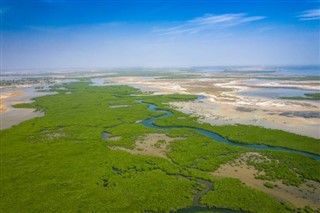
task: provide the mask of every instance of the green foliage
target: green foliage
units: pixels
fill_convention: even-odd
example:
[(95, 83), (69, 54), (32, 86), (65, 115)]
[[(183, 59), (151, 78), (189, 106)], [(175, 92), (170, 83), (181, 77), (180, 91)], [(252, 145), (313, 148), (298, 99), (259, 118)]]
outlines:
[(206, 171), (212, 171), (217, 169), (220, 165), (225, 163), (238, 157), (245, 150), (229, 146), (221, 143), (217, 143), (212, 141), (205, 136), (198, 134), (189, 129), (188, 137), (184, 140), (175, 141), (171, 143), (171, 152), (168, 153), (168, 156), (175, 162), (184, 167), (200, 169)]
[[(195, 192), (192, 188), (194, 183), (185, 179), (166, 175), (164, 172), (157, 170), (138, 173), (126, 173), (118, 177), (113, 177), (108, 180), (108, 185), (106, 189), (106, 201), (108, 201), (108, 209), (112, 210), (112, 212), (141, 212), (142, 209), (149, 212), (167, 212), (176, 210), (184, 207), (192, 204), (192, 199), (191, 194)], [(130, 197), (130, 199), (125, 199), (125, 197)]]
[(239, 142), (237, 143), (252, 144), (263, 144), (267, 145), (276, 146), (300, 150), (312, 153), (320, 154), (320, 140), (305, 136), (298, 135), (280, 130), (267, 129), (260, 127), (256, 126), (236, 125), (231, 126), (215, 126), (213, 129), (222, 135), (226, 136), (231, 140)]
[(319, 213), (320, 212), (320, 208), (319, 208), (315, 210), (313, 209), (309, 206), (305, 206), (303, 209), (299, 208), (297, 210), (298, 213)]
[(307, 179), (314, 180), (320, 182), (320, 166), (319, 162), (313, 159), (309, 158), (299, 155), (291, 153), (280, 152), (272, 151), (266, 151), (262, 153), (268, 158), (253, 156), (247, 160), (248, 164), (253, 166), (260, 171), (263, 171), (265, 174), (257, 176), (257, 178), (265, 180), (282, 180), (283, 184), (299, 186), (302, 183)]
[(305, 96), (285, 96), (279, 98), (283, 99), (299, 100), (320, 100), (320, 93), (307, 93), (305, 94), (303, 95)]
[(162, 126), (178, 126), (180, 125), (185, 126), (189, 126), (202, 128), (207, 130), (215, 132), (237, 143), (246, 144), (262, 144), (287, 148), (304, 151), (317, 154), (320, 154), (320, 140), (318, 139), (291, 133), (280, 130), (268, 129), (256, 126), (248, 125), (236, 125), (216, 126), (212, 126), (208, 124), (200, 124), (196, 122), (197, 118), (195, 117), (188, 117), (182, 120), (178, 119), (178, 117), (183, 116), (183, 113), (174, 111), (174, 116), (169, 117), (155, 121), (155, 124)]
[(270, 182), (266, 182), (265, 184), (264, 182), (264, 186), (268, 188), (273, 188), (277, 187), (277, 185)]
[(287, 210), (291, 211), (292, 213), (295, 209), (295, 207), (290, 203), (287, 202), (283, 203), (283, 204)]
[(160, 148), (161, 146), (161, 145), (165, 144), (165, 141), (164, 140), (160, 140), (154, 145), (156, 148)]
[(202, 203), (211, 207), (226, 207), (231, 209), (244, 211), (247, 212), (257, 212), (261, 213), (266, 212), (266, 213), (273, 212), (289, 212), (286, 208), (267, 195), (259, 191), (250, 188), (246, 186), (236, 179), (227, 178), (225, 179), (216, 180), (214, 186), (214, 190), (206, 194), (202, 199)]
[[(73, 93), (66, 95), (62, 93), (39, 98), (31, 104), (21, 104), (17, 107), (31, 107), (45, 112), (45, 117), (37, 118), (24, 122), (14, 127), (0, 132), (1, 146), (1, 173), (0, 180), (2, 184), (1, 189), (1, 212), (77, 212), (143, 212), (147, 211), (162, 212), (167, 212), (192, 205), (192, 196), (195, 192), (195, 182), (187, 179), (175, 177), (175, 175), (181, 173), (182, 168), (163, 159), (151, 157), (134, 155), (121, 151), (108, 150), (107, 146), (118, 145), (116, 146), (132, 147), (137, 137), (147, 133), (158, 132), (135, 122), (160, 114), (148, 111), (146, 105), (136, 103), (136, 98), (129, 94), (140, 94), (140, 91), (126, 86), (96, 87), (90, 86), (86, 83), (81, 83), (66, 84), (64, 92), (68, 91)], [(102, 141), (102, 134), (105, 130), (115, 136), (121, 136), (121, 141)], [(132, 105), (126, 108), (109, 108), (109, 105), (122, 105), (123, 103)], [(122, 171), (120, 175), (114, 171)]]
[[(161, 115), (161, 112), (153, 112), (147, 109), (148, 105), (136, 103), (137, 99), (158, 104), (161, 108), (168, 109), (167, 102), (194, 100), (196, 96), (187, 95), (139, 96), (131, 96), (131, 94), (143, 95), (139, 90), (126, 86), (110, 86), (106, 87), (90, 86), (86, 81), (62, 85), (66, 89), (62, 91), (57, 87), (52, 88), (58, 94), (37, 98), (34, 103), (17, 105), (16, 107), (28, 107), (43, 111), (46, 116), (26, 121), (9, 129), (0, 131), (1, 193), (0, 212), (169, 212), (190, 207), (193, 202), (192, 198), (197, 192), (199, 185), (196, 180), (203, 179), (212, 182), (217, 189), (208, 193), (202, 202), (215, 206), (259, 212), (257, 206), (265, 209), (272, 206), (271, 213), (282, 209), (279, 203), (260, 192), (253, 191), (232, 180), (217, 180), (207, 172), (217, 169), (220, 165), (236, 158), (242, 153), (248, 150), (217, 143), (189, 129), (157, 130), (145, 127), (137, 121)], [(170, 160), (150, 156), (136, 155), (109, 148), (115, 146), (133, 148), (138, 137), (146, 134), (164, 132), (170, 137), (180, 137), (171, 143), (167, 155)], [(285, 157), (278, 156), (276, 152), (266, 152), (269, 158), (278, 160), (288, 166), (292, 164), (303, 178), (319, 180), (312, 170), (317, 169), (319, 165), (315, 161), (288, 153)], [(119, 140), (102, 140), (102, 132), (107, 132), (113, 137), (118, 136)], [(186, 125), (197, 126), (195, 118), (187, 118), (183, 121)], [(171, 125), (181, 121), (163, 119), (159, 121)], [(172, 119), (186, 115), (171, 109), (173, 113)], [(231, 197), (222, 201), (216, 198), (221, 193), (222, 197), (229, 193)], [(110, 108), (111, 105), (130, 105), (122, 108)], [(234, 204), (236, 198), (245, 201)], [(254, 198), (247, 196), (253, 192)], [(209, 129), (214, 127), (204, 125)], [(64, 92), (71, 92), (68, 96)], [(249, 133), (248, 138), (253, 137)], [(252, 202), (247, 201), (252, 198)]]

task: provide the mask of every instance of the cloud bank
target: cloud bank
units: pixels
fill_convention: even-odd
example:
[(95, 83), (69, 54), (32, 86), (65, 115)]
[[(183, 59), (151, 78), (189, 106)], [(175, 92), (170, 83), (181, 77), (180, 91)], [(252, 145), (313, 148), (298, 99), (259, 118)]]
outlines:
[(160, 29), (154, 31), (164, 35), (185, 34), (192, 34), (199, 33), (203, 31), (213, 30), (217, 29), (221, 29), (235, 26), (246, 23), (258, 21), (267, 18), (263, 16), (249, 16), (245, 13), (229, 13), (231, 14), (214, 15), (210, 14), (206, 14), (200, 17), (195, 18), (187, 21), (179, 25), (172, 27)]

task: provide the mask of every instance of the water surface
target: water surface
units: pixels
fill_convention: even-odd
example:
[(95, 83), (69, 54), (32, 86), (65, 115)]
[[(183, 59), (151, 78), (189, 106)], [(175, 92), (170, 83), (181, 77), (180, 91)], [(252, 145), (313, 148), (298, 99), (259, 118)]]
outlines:
[(305, 95), (303, 94), (310, 93), (315, 93), (320, 92), (320, 91), (316, 90), (308, 90), (289, 88), (282, 88), (276, 87), (274, 88), (265, 87), (261, 88), (255, 88), (249, 91), (246, 91), (238, 93), (240, 95), (254, 97), (260, 97), (264, 98), (277, 99), (281, 97), (286, 97), (301, 96), (305, 97)]
[(152, 111), (158, 112), (162, 112), (165, 114), (155, 117), (153, 117), (139, 122), (146, 126), (151, 128), (163, 130), (178, 129), (189, 129), (194, 130), (199, 133), (208, 137), (214, 141), (212, 142), (219, 142), (227, 144), (231, 146), (235, 146), (244, 148), (262, 150), (272, 150), (289, 152), (298, 154), (315, 159), (316, 160), (320, 160), (320, 155), (307, 152), (288, 148), (273, 146), (267, 145), (263, 145), (258, 142), (258, 140), (256, 144), (243, 144), (237, 143), (226, 138), (214, 132), (203, 129), (197, 127), (187, 126), (158, 126), (153, 123), (155, 120), (160, 119), (165, 117), (169, 117), (173, 115), (173, 113), (169, 111), (163, 110), (159, 110), (157, 109), (157, 105), (150, 103), (145, 103), (141, 100), (137, 100), (137, 102), (143, 104), (147, 104), (149, 105), (148, 109)]

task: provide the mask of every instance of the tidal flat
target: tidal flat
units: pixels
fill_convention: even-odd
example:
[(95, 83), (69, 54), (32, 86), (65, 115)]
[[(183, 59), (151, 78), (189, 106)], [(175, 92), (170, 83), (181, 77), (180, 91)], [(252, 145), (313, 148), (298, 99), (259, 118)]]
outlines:
[[(26, 109), (41, 112), (44, 116), (24, 121), (14, 126), (0, 131), (1, 185), (1, 212), (159, 212), (311, 212), (320, 210), (319, 200), (320, 164), (318, 158), (320, 154), (320, 140), (313, 133), (314, 128), (319, 129), (319, 117), (309, 118), (294, 116), (279, 116), (284, 112), (315, 112), (319, 110), (318, 102), (301, 100), (293, 101), (261, 98), (258, 102), (250, 97), (237, 96), (238, 92), (253, 88), (245, 82), (253, 76), (245, 76), (246, 80), (238, 79), (233, 74), (225, 76), (197, 73), (197, 81), (192, 79), (195, 75), (182, 72), (174, 74), (163, 72), (153, 73), (154, 77), (145, 77), (143, 73), (116, 74), (113, 70), (112, 74), (93, 73), (94, 77), (99, 76), (99, 86), (93, 85), (90, 76), (80, 73), (77, 78), (80, 82), (72, 82), (59, 85), (53, 85), (48, 89), (55, 94), (34, 98), (33, 102), (15, 104), (13, 109)], [(193, 128), (204, 129), (231, 141), (235, 146), (218, 141), (194, 130)], [(218, 112), (216, 106), (226, 109), (216, 115), (221, 117), (211, 121), (204, 115)], [(304, 81), (296, 87), (318, 89), (314, 82)], [(245, 145), (264, 145), (273, 147), (286, 148), (283, 150), (261, 149)], [(149, 121), (160, 128), (152, 128), (146, 125), (144, 121)], [(277, 80), (276, 86), (290, 83)], [(254, 122), (244, 122), (249, 114)], [(271, 128), (267, 124), (271, 119), (275, 119)], [(260, 115), (267, 116), (265, 123), (256, 121), (264, 120)], [(300, 126), (305, 127), (297, 131), (291, 131)], [(315, 158), (300, 153), (311, 153)], [(143, 87), (143, 91), (129, 85), (137, 87)], [(169, 111), (171, 116), (165, 116)], [(166, 128), (171, 126), (180, 128)]]
[[(233, 125), (237, 124), (252, 125), (275, 129), (279, 129), (290, 132), (317, 138), (320, 138), (319, 124), (320, 120), (318, 115), (320, 108), (320, 101), (309, 99), (298, 99), (293, 97), (306, 93), (316, 93), (320, 91), (319, 81), (316, 77), (304, 76), (284, 76), (256, 74), (240, 74), (234, 73), (230, 74), (220, 73), (189, 73), (181, 72), (171, 76), (163, 76), (150, 78), (146, 78), (138, 76), (120, 76), (112, 78), (106, 78), (106, 82), (112, 82), (120, 84), (135, 85), (139, 85), (144, 88), (151, 87), (155, 94), (173, 94), (171, 93), (201, 95), (206, 97), (200, 102), (170, 103), (171, 107), (191, 115), (197, 116), (199, 122), (209, 123), (212, 125)], [(239, 107), (248, 108), (253, 112), (239, 111)], [(317, 115), (309, 117), (299, 116), (303, 112), (304, 114)], [(279, 116), (279, 115), (290, 114), (294, 116)], [(282, 96), (291, 98), (280, 99)]]
[(44, 112), (36, 111), (34, 109), (20, 108), (14, 108), (13, 105), (21, 103), (28, 103), (32, 102), (32, 99), (36, 97), (44, 96), (56, 93), (44, 92), (37, 92), (34, 87), (30, 87), (10, 88), (1, 88), (1, 92), (0, 99), (1, 100), (0, 107), (1, 122), (0, 123), (0, 130), (9, 128), (23, 121), (31, 119), (36, 117), (40, 117), (44, 116)]

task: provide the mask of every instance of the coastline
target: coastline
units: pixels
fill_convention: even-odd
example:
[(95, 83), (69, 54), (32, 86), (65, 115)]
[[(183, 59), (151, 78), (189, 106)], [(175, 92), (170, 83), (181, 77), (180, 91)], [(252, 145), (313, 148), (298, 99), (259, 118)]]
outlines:
[(36, 112), (31, 108), (14, 108), (13, 105), (21, 103), (29, 103), (33, 102), (33, 98), (54, 94), (56, 93), (48, 92), (38, 92), (34, 89), (34, 85), (29, 87), (7, 88), (1, 88), (1, 94), (0, 98), (1, 102), (1, 106), (0, 115), (1, 119), (0, 126), (0, 130), (7, 129), (22, 122), (36, 117), (40, 117), (44, 116), (44, 112)]
[[(257, 86), (262, 88), (268, 86), (274, 88), (282, 87), (302, 89), (307, 91), (311, 89), (320, 91), (319, 85), (314, 85), (314, 81), (300, 82), (290, 81), (268, 82), (247, 82), (255, 76), (249, 76), (247, 79), (211, 78), (204, 74), (204, 78), (198, 78), (196, 83), (191, 79), (176, 79), (166, 80), (154, 78), (132, 77), (124, 77), (106, 78), (107, 82), (130, 85), (134, 84), (138, 88), (149, 89), (154, 94), (170, 94), (175, 93), (182, 94), (203, 95), (208, 97), (200, 102), (171, 102), (170, 106), (179, 111), (195, 116), (199, 117), (198, 121), (208, 123), (212, 125), (225, 125), (240, 124), (261, 126), (265, 128), (278, 129), (298, 134), (316, 138), (320, 138), (319, 125), (320, 119), (318, 115), (320, 108), (320, 102), (304, 100), (303, 101), (295, 100), (272, 99), (265, 97), (255, 97), (240, 95), (239, 92), (249, 91), (253, 90)], [(316, 115), (316, 117), (310, 117), (310, 115)]]

